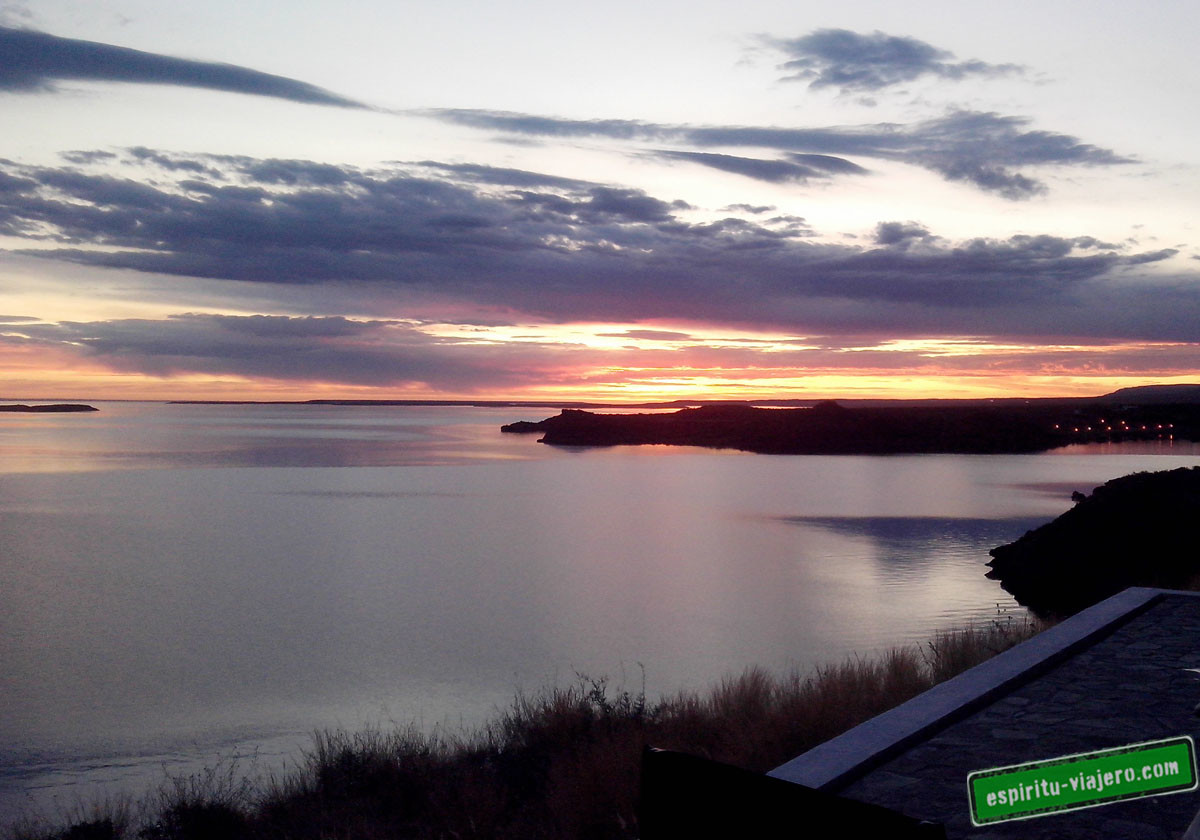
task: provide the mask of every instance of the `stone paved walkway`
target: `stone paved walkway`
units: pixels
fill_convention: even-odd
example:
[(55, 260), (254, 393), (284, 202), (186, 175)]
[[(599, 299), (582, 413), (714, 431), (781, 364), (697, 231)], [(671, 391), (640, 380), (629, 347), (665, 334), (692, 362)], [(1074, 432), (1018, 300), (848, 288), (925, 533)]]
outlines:
[(969, 772), (1188, 734), (1200, 744), (1200, 719), (1192, 713), (1200, 699), (1200, 675), (1183, 670), (1200, 667), (1200, 598), (1171, 595), (1111, 634), (1033, 681), (1023, 685), (834, 792), (946, 824), (948, 838), (1020, 838), (1029, 840), (1118, 838), (1164, 840), (1179, 838), (1200, 808), (1200, 791), (1142, 798), (1082, 810), (976, 828), (970, 823), (966, 781)]

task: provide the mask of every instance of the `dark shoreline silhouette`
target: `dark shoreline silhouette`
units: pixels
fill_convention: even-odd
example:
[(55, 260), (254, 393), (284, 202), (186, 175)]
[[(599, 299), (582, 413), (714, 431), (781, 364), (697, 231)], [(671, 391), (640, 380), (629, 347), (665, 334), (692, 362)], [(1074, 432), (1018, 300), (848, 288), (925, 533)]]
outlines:
[(809, 408), (758, 408), (747, 405), (709, 405), (660, 414), (604, 414), (565, 408), (559, 415), (536, 422), (522, 421), (500, 427), (506, 433), (540, 433), (542, 443), (562, 446), (689, 445), (773, 454), (888, 454), (933, 453), (989, 454), (1037, 452), (1075, 443), (1151, 440), (1200, 439), (1200, 404), (1115, 404), (1098, 399), (1094, 401), (1006, 401), (1002, 403), (957, 403), (848, 407), (828, 400)]
[(1200, 558), (1195, 549), (1195, 522), (1200, 512), (1200, 466), (1157, 472), (1141, 472), (1114, 479), (1094, 489), (1090, 495), (1073, 492), (1074, 507), (1048, 523), (1030, 531), (1017, 540), (991, 550), (989, 578), (999, 579), (1003, 588), (1040, 616), (1067, 616), (1131, 586), (1156, 586), (1168, 588), (1190, 588), (1200, 574)]
[(53, 404), (37, 405), (15, 404), (13, 405), (0, 405), (0, 412), (43, 413), (60, 413), (93, 412), (100, 410), (93, 406), (82, 404)]

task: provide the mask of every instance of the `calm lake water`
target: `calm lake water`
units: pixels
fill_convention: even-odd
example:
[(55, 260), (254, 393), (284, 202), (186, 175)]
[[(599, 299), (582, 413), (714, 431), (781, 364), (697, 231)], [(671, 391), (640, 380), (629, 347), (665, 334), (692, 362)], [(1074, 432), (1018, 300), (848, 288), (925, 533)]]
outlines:
[(500, 423), (549, 416), (553, 410), (440, 407), (227, 406), (98, 403), (97, 415), (0, 415), (0, 814), (7, 822), (26, 809), (48, 811), (124, 791), (139, 796), (169, 773), (186, 774), (236, 755), (251, 773), (292, 763), (316, 729), (416, 723), (423, 727), (476, 725), (516, 695), (590, 675), (654, 695), (704, 687), (749, 665), (799, 669), (924, 638), (935, 629), (1025, 614), (985, 573), (986, 551), (1067, 510), (1070, 494), (1130, 472), (1200, 464), (1200, 450), (1191, 444), (1077, 448), (1024, 456), (770, 456), (677, 447), (550, 448), (530, 436), (502, 435)]

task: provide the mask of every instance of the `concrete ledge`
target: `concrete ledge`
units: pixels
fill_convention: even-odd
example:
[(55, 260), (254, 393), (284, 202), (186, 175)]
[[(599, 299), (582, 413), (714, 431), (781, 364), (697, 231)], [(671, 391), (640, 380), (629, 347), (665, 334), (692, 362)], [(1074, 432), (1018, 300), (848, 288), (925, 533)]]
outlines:
[(1026, 641), (816, 747), (767, 773), (771, 776), (811, 787), (835, 791), (906, 749), (910, 745), (963, 718), (1012, 689), (1048, 671), (1062, 661), (1094, 643), (1150, 608), (1167, 596), (1200, 597), (1200, 592), (1193, 592), (1133, 587), (1106, 599)]

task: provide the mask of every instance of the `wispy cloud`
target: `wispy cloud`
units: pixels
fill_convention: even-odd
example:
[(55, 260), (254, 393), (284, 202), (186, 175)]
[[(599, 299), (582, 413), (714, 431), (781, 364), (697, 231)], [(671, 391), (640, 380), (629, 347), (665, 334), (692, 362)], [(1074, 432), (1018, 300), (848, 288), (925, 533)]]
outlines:
[(188, 313), (161, 319), (127, 319), (20, 326), (18, 335), (0, 336), (0, 347), (31, 346), (70, 352), (114, 370), (164, 377), (195, 373), (362, 386), (421, 385), (440, 390), (467, 392), (482, 387), (517, 388), (537, 383), (537, 377), (572, 358), (571, 348), (560, 348), (557, 359), (546, 359), (542, 348), (532, 345), (447, 339), (425, 334), (409, 325), (390, 321), (364, 321), (335, 317), (240, 316)]
[(21, 0), (0, 0), (0, 26), (27, 26), (32, 23), (34, 16), (28, 7), (28, 3)]
[[(767, 149), (789, 157), (790, 162), (825, 175), (862, 174), (866, 169), (851, 158), (899, 161), (927, 169), (949, 180), (963, 182), (1010, 199), (1027, 198), (1045, 190), (1044, 184), (1021, 169), (1042, 166), (1109, 166), (1131, 163), (1133, 159), (1062, 133), (1031, 129), (1027, 118), (975, 111), (954, 111), (940, 117), (909, 124), (882, 123), (815, 128), (735, 126), (690, 126), (619, 120), (571, 120), (501, 111), (442, 109), (419, 112), (425, 116), (475, 128), (528, 136), (563, 138), (591, 137), (644, 143), (688, 145), (694, 149), (733, 148)], [(769, 161), (706, 153), (708, 157), (689, 150), (673, 150), (667, 154), (765, 180), (795, 180), (813, 175)]]
[(601, 337), (607, 337), (631, 339), (650, 341), (669, 341), (674, 342), (695, 340), (693, 336), (687, 333), (675, 331), (640, 329), (635, 329), (612, 333), (597, 333)]
[(842, 158), (823, 155), (793, 155), (790, 160), (768, 160), (716, 153), (672, 150), (663, 150), (649, 154), (660, 159), (685, 161), (771, 183), (796, 182), (804, 183), (813, 180), (826, 180), (835, 174), (864, 174), (868, 171)]
[(78, 80), (173, 85), (271, 97), (304, 103), (352, 108), (366, 108), (364, 104), (301, 81), (234, 65), (180, 58), (85, 40), (65, 38), (38, 31), (0, 26), (0, 91), (23, 93), (55, 91), (55, 83), (64, 80)]
[(869, 34), (862, 34), (843, 29), (822, 29), (794, 39), (767, 39), (768, 43), (789, 57), (780, 67), (788, 74), (784, 80), (807, 82), (812, 89), (831, 88), (850, 93), (871, 93), (926, 77), (954, 80), (994, 77), (1021, 73), (1024, 69), (1014, 64), (991, 64), (978, 60), (956, 61), (954, 54), (914, 38), (889, 35), (879, 31)]

